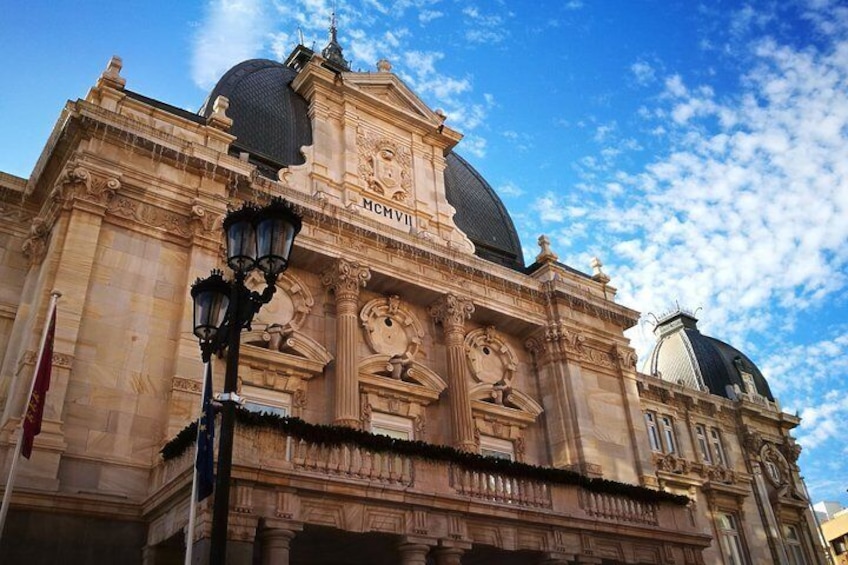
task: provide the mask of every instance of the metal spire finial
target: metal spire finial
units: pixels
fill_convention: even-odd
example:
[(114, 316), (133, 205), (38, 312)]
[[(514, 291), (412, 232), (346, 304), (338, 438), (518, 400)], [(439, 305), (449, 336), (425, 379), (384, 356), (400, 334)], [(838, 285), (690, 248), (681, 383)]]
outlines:
[(346, 71), (350, 71), (349, 62), (343, 57), (342, 48), (338, 42), (337, 37), (336, 13), (334, 8), (331, 14), (329, 30), (329, 41), (327, 45), (322, 51), (322, 56), (333, 66), (339, 70)]

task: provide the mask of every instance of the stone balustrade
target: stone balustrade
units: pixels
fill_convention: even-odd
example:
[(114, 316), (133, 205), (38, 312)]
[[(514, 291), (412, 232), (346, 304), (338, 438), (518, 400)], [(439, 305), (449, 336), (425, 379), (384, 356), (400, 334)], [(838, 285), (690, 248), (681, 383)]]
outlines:
[(657, 510), (657, 504), (648, 503), (637, 501), (625, 496), (602, 493), (590, 492), (581, 490), (579, 498), (580, 506), (590, 516), (603, 519), (624, 522), (654, 525), (658, 525)]
[(457, 494), (470, 496), (478, 499), (523, 506), (550, 508), (552, 504), (549, 486), (541, 482), (464, 469), (460, 467), (450, 465), (451, 485)]
[[(377, 452), (355, 445), (329, 446), (292, 437), (271, 429), (245, 427), (237, 424), (234, 457), (234, 477), (253, 475), (254, 470), (262, 470), (264, 476), (278, 476), (298, 488), (313, 488), (308, 485), (321, 484), (323, 489), (338, 488), (349, 494), (358, 492), (361, 497), (398, 495), (415, 494), (431, 497), (435, 505), (474, 503), (479, 512), (493, 512), (503, 515), (515, 509), (530, 511), (543, 511), (549, 516), (559, 516), (640, 527), (687, 529), (690, 520), (688, 508), (667, 502), (649, 502), (637, 500), (621, 494), (594, 492), (576, 485), (550, 483), (469, 469), (456, 464), (441, 463), (393, 453)], [(190, 480), (193, 449), (176, 458), (168, 461), (156, 469), (153, 492), (172, 489), (178, 477)], [(372, 490), (375, 485), (381, 488), (377, 491)]]

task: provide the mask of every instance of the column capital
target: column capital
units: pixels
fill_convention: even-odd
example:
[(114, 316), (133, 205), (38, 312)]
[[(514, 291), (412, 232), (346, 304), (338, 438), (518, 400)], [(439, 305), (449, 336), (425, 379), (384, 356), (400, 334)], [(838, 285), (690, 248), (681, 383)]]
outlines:
[(461, 329), (464, 325), (465, 320), (469, 319), (475, 310), (475, 306), (471, 300), (467, 299), (448, 293), (441, 297), (429, 307), (429, 313), (436, 321), (442, 323), (446, 329)]
[(419, 543), (402, 540), (398, 545), (398, 549), (401, 560), (401, 565), (426, 565), (427, 555), (431, 546), (423, 543)]
[(466, 550), (465, 548), (459, 547), (449, 547), (441, 546), (433, 550), (436, 565), (461, 565), (461, 559)]
[(371, 278), (371, 274), (367, 267), (362, 266), (357, 262), (351, 262), (344, 259), (339, 259), (336, 263), (321, 273), (321, 280), (324, 285), (332, 290), (336, 294), (337, 299), (350, 298), (355, 298), (358, 296), (360, 287), (364, 287)]

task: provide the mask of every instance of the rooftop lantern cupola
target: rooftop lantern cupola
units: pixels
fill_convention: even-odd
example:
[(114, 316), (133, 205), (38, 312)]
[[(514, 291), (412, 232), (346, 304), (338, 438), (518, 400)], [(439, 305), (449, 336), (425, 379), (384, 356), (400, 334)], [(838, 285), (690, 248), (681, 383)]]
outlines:
[(331, 21), (329, 29), (329, 41), (326, 47), (322, 50), (321, 54), (329, 65), (340, 71), (350, 71), (349, 62), (343, 57), (342, 48), (337, 39), (337, 32), (335, 11), (331, 16)]

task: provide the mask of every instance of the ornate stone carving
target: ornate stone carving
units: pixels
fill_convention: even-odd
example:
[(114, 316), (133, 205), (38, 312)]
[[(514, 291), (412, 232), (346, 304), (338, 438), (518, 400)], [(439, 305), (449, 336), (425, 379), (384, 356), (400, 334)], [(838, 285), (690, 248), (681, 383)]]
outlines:
[(360, 400), (361, 404), (360, 409), (360, 421), (361, 429), (366, 430), (370, 429), (370, 424), (373, 410), (372, 406), (368, 400), (368, 394), (362, 394)]
[(475, 307), (472, 301), (458, 297), (452, 294), (447, 294), (429, 307), (429, 313), (436, 321), (442, 323), (446, 328), (451, 327), (459, 327), (463, 326), (465, 320), (470, 318), (474, 311)]
[(367, 268), (362, 266), (357, 262), (351, 262), (344, 259), (339, 259), (334, 265), (323, 272), (321, 276), (322, 283), (336, 294), (337, 300), (348, 298), (354, 299), (358, 296), (360, 287), (364, 287), (371, 278), (371, 273)]
[(24, 255), (28, 260), (30, 265), (36, 265), (41, 263), (46, 255), (50, 234), (50, 228), (43, 218), (37, 217), (33, 219), (28, 236), (24, 241), (21, 248)]
[(613, 350), (613, 356), (617, 359), (619, 366), (622, 370), (632, 371), (636, 370), (638, 359), (636, 352), (633, 349), (615, 346)]
[(413, 418), (413, 422), (414, 436), (417, 440), (422, 441), (426, 438), (426, 419), (423, 414), (419, 414)]
[(360, 176), (371, 190), (395, 201), (406, 201), (411, 193), (412, 187), (411, 156), (408, 148), (400, 146), (398, 143), (383, 137), (377, 137), (367, 134), (361, 128), (356, 140), (359, 154), (359, 172)]
[(734, 471), (723, 466), (718, 466), (704, 465), (701, 471), (701, 475), (710, 481), (730, 484), (734, 483), (736, 479)]
[(517, 361), (515, 355), (497, 333), (493, 326), (488, 327), (470, 332), (465, 338), (464, 346), (470, 372), (477, 381), (495, 385), (500, 384), (510, 385), (517, 366)]
[(763, 466), (765, 475), (772, 484), (776, 487), (780, 487), (788, 483), (791, 475), (789, 464), (781, 453), (773, 443), (764, 443), (760, 450), (760, 460)]
[(423, 329), (417, 318), (403, 306), (398, 296), (392, 295), (387, 297), (375, 299), (367, 303), (362, 309), (359, 317), (364, 330), (365, 339), (372, 352), (391, 355), (392, 377), (398, 380), (404, 367), (408, 366), (410, 361), (418, 352), (424, 333)]
[(172, 390), (179, 390), (192, 393), (201, 394), (201, 383), (198, 381), (188, 379), (180, 377), (173, 377), (172, 382)]
[(119, 176), (94, 176), (87, 168), (72, 163), (68, 167), (58, 183), (54, 187), (50, 197), (56, 202), (68, 203), (74, 197), (89, 201), (98, 204), (107, 205), (121, 187), (121, 182)]
[(745, 426), (742, 432), (742, 442), (747, 451), (751, 454), (757, 454), (760, 450), (763, 444), (763, 440), (761, 434), (749, 426)]
[[(293, 274), (285, 272), (278, 279), (276, 284), (277, 290), (272, 300), (262, 308), (255, 318), (255, 324), (268, 323), (268, 327), (275, 326), (280, 328), (283, 334), (288, 334), (299, 329), (305, 322), (314, 305), (314, 299), (306, 286)], [(259, 291), (264, 285), (264, 277), (258, 271), (253, 271), (248, 278), (248, 286)]]
[(802, 450), (801, 446), (797, 444), (795, 440), (790, 437), (786, 437), (784, 443), (780, 445), (779, 449), (788, 462), (795, 466)]
[(63, 203), (67, 202), (72, 198), (74, 194), (88, 191), (91, 183), (91, 176), (88, 170), (71, 162), (51, 192), (51, 198), (56, 202)]
[(214, 234), (216, 239), (220, 228), (221, 214), (211, 212), (201, 204), (199, 200), (195, 200), (192, 204), (190, 220), (192, 231), (194, 235), (202, 235), (209, 236)]
[(116, 216), (136, 221), (145, 226), (164, 230), (175, 235), (183, 237), (190, 237), (193, 232), (190, 224), (184, 216), (158, 207), (143, 203), (121, 196), (116, 196), (109, 204), (108, 211)]
[(678, 474), (686, 474), (689, 470), (689, 463), (684, 459), (672, 453), (666, 454), (654, 454), (654, 461), (659, 471), (661, 471)]

